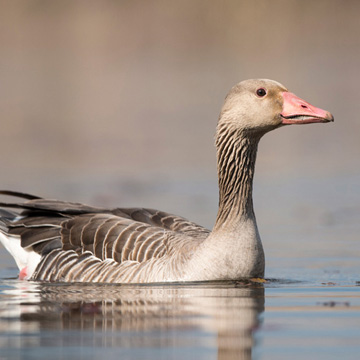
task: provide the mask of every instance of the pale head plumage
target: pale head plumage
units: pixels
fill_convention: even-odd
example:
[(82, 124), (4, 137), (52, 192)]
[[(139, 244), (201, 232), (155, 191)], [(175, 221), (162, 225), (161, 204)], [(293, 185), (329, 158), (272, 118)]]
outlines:
[(283, 100), (282, 93), (288, 90), (283, 85), (275, 81), (266, 79), (251, 79), (240, 82), (232, 88), (226, 97), (219, 119), (219, 127), (225, 126), (250, 133), (254, 132), (261, 135), (280, 126), (282, 122), (281, 113), (283, 105)]

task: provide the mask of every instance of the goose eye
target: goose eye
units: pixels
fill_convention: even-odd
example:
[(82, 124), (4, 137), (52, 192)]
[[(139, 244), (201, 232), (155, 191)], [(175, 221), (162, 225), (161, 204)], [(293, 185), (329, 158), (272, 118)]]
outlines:
[(264, 97), (267, 93), (265, 89), (264, 88), (260, 88), (256, 90), (256, 92), (257, 96), (262, 97)]

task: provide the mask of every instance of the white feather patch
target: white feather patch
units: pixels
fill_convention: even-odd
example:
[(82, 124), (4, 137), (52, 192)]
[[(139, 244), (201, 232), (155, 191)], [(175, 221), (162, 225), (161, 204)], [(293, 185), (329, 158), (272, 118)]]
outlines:
[(20, 271), (25, 275), (23, 279), (29, 279), (32, 275), (40, 261), (41, 257), (39, 254), (32, 250), (32, 248), (27, 249), (21, 248), (20, 237), (16, 236), (10, 236), (0, 232), (0, 240), (3, 245), (6, 249), (13, 257)]

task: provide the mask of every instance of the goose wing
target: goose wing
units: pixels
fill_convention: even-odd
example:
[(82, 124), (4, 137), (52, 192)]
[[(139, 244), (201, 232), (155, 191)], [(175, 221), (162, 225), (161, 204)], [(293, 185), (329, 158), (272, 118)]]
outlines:
[(153, 209), (135, 208), (119, 208), (110, 210), (74, 203), (43, 199), (26, 194), (6, 192), (6, 195), (12, 195), (29, 199), (27, 202), (0, 203), (0, 206), (23, 209), (20, 214), (15, 214), (13, 220), (5, 220), (9, 234), (20, 236), (22, 247), (27, 249), (31, 248), (40, 254), (45, 255), (55, 249), (72, 250), (79, 254), (89, 251), (101, 260), (112, 259), (119, 263), (129, 260), (142, 262), (154, 257), (161, 257), (169, 248), (169, 239), (175, 244), (177, 238), (183, 238), (182, 234), (188, 238), (193, 237), (195, 242), (205, 239), (210, 231), (181, 217)]

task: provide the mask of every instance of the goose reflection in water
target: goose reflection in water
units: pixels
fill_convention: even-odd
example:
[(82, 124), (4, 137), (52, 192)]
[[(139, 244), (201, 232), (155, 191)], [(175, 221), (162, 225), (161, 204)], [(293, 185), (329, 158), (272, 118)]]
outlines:
[(259, 325), (259, 315), (264, 311), (264, 287), (260, 284), (234, 282), (202, 283), (167, 285), (150, 285), (59, 284), (44, 284), (13, 281), (3, 282), (1, 298), (7, 302), (0, 312), (0, 327), (9, 334), (1, 340), (1, 347), (6, 351), (27, 348), (26, 353), (32, 349), (37, 347), (37, 356), (41, 359), (42, 349), (54, 348), (54, 357), (59, 348), (70, 357), (79, 355), (79, 350), (83, 356), (87, 350), (97, 357), (101, 354), (106, 354), (106, 349), (111, 349), (111, 356), (118, 358), (126, 353), (127, 358), (166, 359), (188, 358), (205, 359), (251, 359), (255, 342), (254, 334)]

